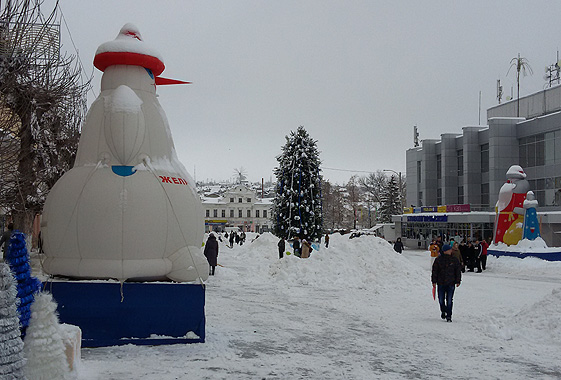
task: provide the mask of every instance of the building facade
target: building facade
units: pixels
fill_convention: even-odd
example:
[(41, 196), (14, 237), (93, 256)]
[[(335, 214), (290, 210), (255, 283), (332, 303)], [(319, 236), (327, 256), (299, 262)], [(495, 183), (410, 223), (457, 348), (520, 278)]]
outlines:
[(473, 211), (493, 211), (501, 187), (506, 179), (506, 172), (511, 165), (518, 164), (524, 168), (531, 188), (536, 195), (541, 211), (561, 210), (561, 86), (556, 86), (520, 99), (520, 117), (517, 117), (517, 101), (515, 100), (490, 108), (487, 112), (488, 126), (463, 126), (461, 134), (444, 133), (439, 140), (423, 140), (421, 146), (409, 149), (406, 154), (407, 204), (413, 206), (435, 206), (449, 204), (470, 204)]
[[(450, 236), (487, 237), (491, 235), (494, 222), (494, 210), (500, 189), (506, 180), (506, 172), (511, 165), (520, 165), (525, 171), (531, 188), (539, 202), (538, 213), (541, 223), (541, 235), (549, 246), (561, 246), (561, 86), (557, 86), (520, 98), (519, 103), (515, 100), (487, 109), (488, 126), (463, 126), (461, 134), (445, 133), (438, 139), (423, 140), (421, 146), (406, 150), (406, 162), (407, 204), (421, 210), (420, 214), (393, 216), (397, 231), (403, 236), (406, 244), (412, 247), (424, 247), (432, 236), (446, 234)], [(450, 213), (440, 214), (441, 205), (464, 205), (470, 207), (471, 213)], [(427, 206), (435, 206), (437, 213), (422, 213)]]
[(255, 191), (242, 184), (238, 184), (226, 191), (222, 196), (212, 197), (203, 197), (202, 202), (204, 210), (205, 220), (205, 232), (216, 231), (222, 232), (226, 227), (238, 227), (242, 230), (248, 232), (267, 232), (272, 230), (272, 224), (271, 219), (273, 202), (272, 204), (272, 198), (258, 198)]

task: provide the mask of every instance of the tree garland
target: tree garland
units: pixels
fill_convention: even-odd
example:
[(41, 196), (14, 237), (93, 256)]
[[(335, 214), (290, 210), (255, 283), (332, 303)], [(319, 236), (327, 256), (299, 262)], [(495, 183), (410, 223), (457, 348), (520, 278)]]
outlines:
[(8, 265), (0, 262), (0, 378), (5, 379), (24, 379), (23, 369), (25, 362), (23, 354), (23, 342), (20, 335), (19, 320), (17, 309), (19, 301), (17, 297), (16, 283), (12, 273)]
[(31, 267), (29, 263), (29, 255), (26, 247), (25, 236), (21, 231), (13, 231), (8, 249), (7, 260), (17, 282), (17, 297), (19, 300), (18, 310), (20, 318), (20, 325), (22, 337), (24, 337), (26, 329), (29, 324), (29, 320), (31, 316), (30, 307), (34, 299), (34, 294), (40, 289), (41, 285), (40, 281), (36, 278), (31, 276)]

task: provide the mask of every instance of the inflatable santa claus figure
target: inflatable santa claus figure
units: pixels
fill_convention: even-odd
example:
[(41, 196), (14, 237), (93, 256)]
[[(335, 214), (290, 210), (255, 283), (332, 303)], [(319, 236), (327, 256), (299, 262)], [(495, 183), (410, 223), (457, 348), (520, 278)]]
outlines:
[(92, 105), (82, 129), (75, 165), (55, 184), (45, 203), (42, 225), (46, 258), (44, 268), (47, 273), (79, 278), (102, 278), (155, 280), (168, 279), (179, 281), (202, 281), (208, 277), (208, 265), (201, 251), (204, 230), (202, 205), (194, 189), (193, 181), (177, 158), (166, 116), (156, 97), (156, 85), (181, 82), (158, 77), (165, 67), (161, 56), (144, 42), (138, 28), (131, 24), (125, 24), (115, 40), (102, 44), (95, 53), (94, 66), (103, 72), (100, 95)]
[(494, 240), (495, 244), (502, 241), (508, 245), (515, 245), (522, 239), (523, 231), (524, 214), (525, 212), (523, 207), (527, 192), (529, 191), (529, 184), (526, 178), (526, 174), (522, 168), (517, 165), (512, 165), (506, 173), (507, 181), (500, 189), (499, 196), (496, 206), (496, 212)]

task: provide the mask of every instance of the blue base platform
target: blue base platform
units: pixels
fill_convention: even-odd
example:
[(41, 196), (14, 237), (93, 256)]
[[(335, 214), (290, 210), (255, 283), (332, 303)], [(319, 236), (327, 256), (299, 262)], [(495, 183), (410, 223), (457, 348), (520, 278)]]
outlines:
[(535, 257), (543, 260), (552, 261), (561, 261), (561, 250), (558, 252), (528, 252), (524, 253), (511, 251), (500, 251), (496, 250), (488, 249), (488, 254), (498, 257), (502, 256), (515, 257), (522, 259), (528, 257)]
[(193, 343), (203, 343), (205, 339), (205, 290), (203, 285), (195, 284), (154, 282), (156, 283), (124, 283), (121, 291), (121, 284), (117, 282), (103, 281), (70, 281), (56, 280), (46, 284), (46, 289), (52, 293), (58, 305), (58, 311), (61, 322), (79, 326), (82, 331), (82, 347), (99, 347), (128, 344), (143, 345), (153, 345)]

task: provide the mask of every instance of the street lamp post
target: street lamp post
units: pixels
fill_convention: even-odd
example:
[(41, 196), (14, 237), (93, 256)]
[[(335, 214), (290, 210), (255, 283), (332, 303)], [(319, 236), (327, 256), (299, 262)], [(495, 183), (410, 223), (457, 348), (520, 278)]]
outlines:
[(404, 205), (403, 200), (403, 196), (402, 191), (403, 193), (402, 183), (402, 179), (401, 172), (399, 172), (399, 173), (393, 170), (389, 169), (383, 169), (384, 172), (392, 172), (398, 175), (399, 187), (399, 192), (400, 204), (401, 208), (400, 212), (403, 213)]

